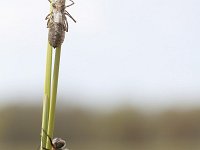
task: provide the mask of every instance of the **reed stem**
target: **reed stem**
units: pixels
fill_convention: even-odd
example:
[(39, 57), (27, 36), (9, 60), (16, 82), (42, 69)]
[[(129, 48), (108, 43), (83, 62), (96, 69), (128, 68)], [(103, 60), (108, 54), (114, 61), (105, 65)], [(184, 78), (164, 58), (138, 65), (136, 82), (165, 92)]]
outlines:
[(50, 103), (51, 84), (51, 78), (52, 62), (52, 48), (48, 43), (47, 49), (46, 66), (45, 81), (44, 92), (43, 105), (42, 122), (41, 139), (41, 146), (44, 147), (46, 146), (46, 142), (47, 138), (43, 131), (43, 128), (46, 132), (48, 128), (48, 122)]
[[(61, 51), (61, 47), (57, 47), (59, 48), (56, 48), (55, 55), (54, 66), (53, 77), (52, 84), (52, 88), (50, 100), (50, 106), (49, 115), (48, 128), (47, 133), (52, 139), (53, 135), (54, 128), (55, 116), (56, 101), (57, 93), (58, 80), (59, 72), (60, 57)], [(51, 149), (51, 145), (49, 140), (47, 140), (47, 144), (46, 145), (47, 149)]]
[[(42, 121), (41, 138), (41, 148), (39, 149), (43, 150), (44, 147), (46, 147), (47, 140), (47, 136), (44, 134), (43, 130), (47, 131), (48, 127), (49, 117), (50, 101), (51, 87), (51, 81), (52, 65), (52, 47), (49, 43), (48, 41), (47, 50), (46, 63), (46, 67), (45, 80), (44, 93), (43, 104)], [(50, 13), (52, 10), (52, 5), (50, 2)]]

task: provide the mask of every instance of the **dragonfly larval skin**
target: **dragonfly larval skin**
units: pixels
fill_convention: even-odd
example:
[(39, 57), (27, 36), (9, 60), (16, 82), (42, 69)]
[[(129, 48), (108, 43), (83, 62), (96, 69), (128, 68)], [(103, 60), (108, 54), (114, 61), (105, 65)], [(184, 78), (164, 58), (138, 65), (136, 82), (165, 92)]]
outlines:
[[(70, 150), (66, 148), (66, 141), (60, 138), (55, 138), (52, 140), (50, 140), (50, 136), (49, 138), (52, 148), (51, 150)], [(50, 149), (44, 148), (42, 149), (44, 150), (48, 150)]]
[(68, 32), (68, 23), (67, 18), (66, 16), (70, 17), (74, 22), (76, 22), (74, 18), (66, 11), (66, 8), (71, 6), (75, 3), (71, 0), (68, 0), (72, 3), (66, 6), (65, 4), (65, 0), (54, 0), (56, 1), (52, 1), (52, 11), (51, 13), (47, 15), (46, 20), (48, 20), (47, 23), (47, 28), (49, 28), (49, 30), (48, 39), (51, 46), (55, 48), (59, 47), (63, 43), (65, 36), (65, 32)]
[[(55, 138), (52, 140), (50, 136), (49, 136), (45, 130), (42, 131), (45, 133), (49, 140), (52, 147), (52, 149), (51, 150), (70, 150), (66, 148), (66, 141), (61, 138)], [(49, 150), (49, 149), (43, 147), (42, 149), (45, 150)]]
[(66, 141), (60, 138), (54, 138), (52, 141), (52, 150), (68, 150), (66, 147)]

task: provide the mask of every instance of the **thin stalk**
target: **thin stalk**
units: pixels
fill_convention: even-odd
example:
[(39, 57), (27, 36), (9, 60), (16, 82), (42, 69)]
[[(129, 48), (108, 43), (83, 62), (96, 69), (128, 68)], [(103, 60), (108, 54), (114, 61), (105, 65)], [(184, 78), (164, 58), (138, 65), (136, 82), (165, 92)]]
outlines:
[[(52, 47), (49, 43), (48, 41), (47, 50), (46, 63), (46, 67), (45, 80), (44, 93), (43, 104), (42, 121), (41, 138), (41, 148), (42, 150), (45, 146), (46, 147), (47, 140), (47, 136), (44, 134), (43, 130), (43, 128), (46, 132), (48, 128), (49, 115), (50, 103), (51, 85), (51, 80), (52, 64)], [(52, 10), (52, 5), (50, 2), (50, 13)]]
[[(49, 118), (47, 134), (48, 134), (52, 139), (53, 135), (54, 128), (55, 116), (56, 101), (57, 93), (58, 80), (59, 72), (60, 56), (61, 51), (61, 47), (57, 47), (59, 48), (56, 48), (54, 64), (53, 79), (52, 84), (52, 88), (50, 100), (50, 105)], [(47, 149), (51, 149), (51, 145), (49, 140), (47, 140), (47, 146), (46, 144)]]
[[(43, 105), (42, 122), (42, 129), (44, 129), (46, 132), (48, 128), (48, 121), (50, 104), (50, 100), (51, 84), (51, 78), (52, 62), (52, 48), (48, 43), (47, 50), (47, 55), (46, 66), (45, 81), (44, 92)], [(41, 146), (44, 147), (46, 146), (46, 142), (47, 138), (43, 131), (44, 130), (41, 130)]]

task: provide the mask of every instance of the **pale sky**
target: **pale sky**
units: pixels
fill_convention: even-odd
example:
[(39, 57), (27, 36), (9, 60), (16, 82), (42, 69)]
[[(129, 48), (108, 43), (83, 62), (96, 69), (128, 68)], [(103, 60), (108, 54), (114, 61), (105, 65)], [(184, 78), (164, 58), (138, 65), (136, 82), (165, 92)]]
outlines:
[[(69, 31), (66, 36), (62, 49), (58, 95), (66, 95), (82, 98), (78, 103), (92, 104), (97, 105), (118, 104), (123, 103), (119, 97), (129, 97), (133, 98), (132, 103), (137, 105), (154, 104), (164, 105), (181, 104), (199, 104), (198, 97), (200, 99), (200, 0), (128, 0), (124, 1), (118, 0), (89, 0), (79, 1), (75, 0), (75, 4), (67, 10), (77, 21), (76, 25), (69, 18)], [(49, 4), (48, 0), (36, 0), (32, 1), (23, 0), (19, 1), (2, 1), (0, 7), (0, 17), (1, 21), (0, 28), (1, 53), (0, 58), (0, 104), (10, 102), (3, 99), (10, 96), (24, 96), (37, 94), (42, 97), (46, 56), (47, 37), (48, 31), (46, 27), (46, 22), (44, 19), (49, 11)], [(191, 101), (183, 102), (182, 98), (191, 98)], [(94, 101), (95, 97), (104, 99), (100, 101)], [(168, 100), (174, 96), (177, 100)]]

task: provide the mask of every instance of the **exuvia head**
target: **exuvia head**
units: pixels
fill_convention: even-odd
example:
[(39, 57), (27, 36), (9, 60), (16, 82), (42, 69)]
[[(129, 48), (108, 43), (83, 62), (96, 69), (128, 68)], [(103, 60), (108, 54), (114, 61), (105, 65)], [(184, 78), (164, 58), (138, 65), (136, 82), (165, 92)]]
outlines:
[(52, 3), (53, 11), (62, 12), (63, 13), (65, 9), (65, 0), (57, 0), (53, 2)]

